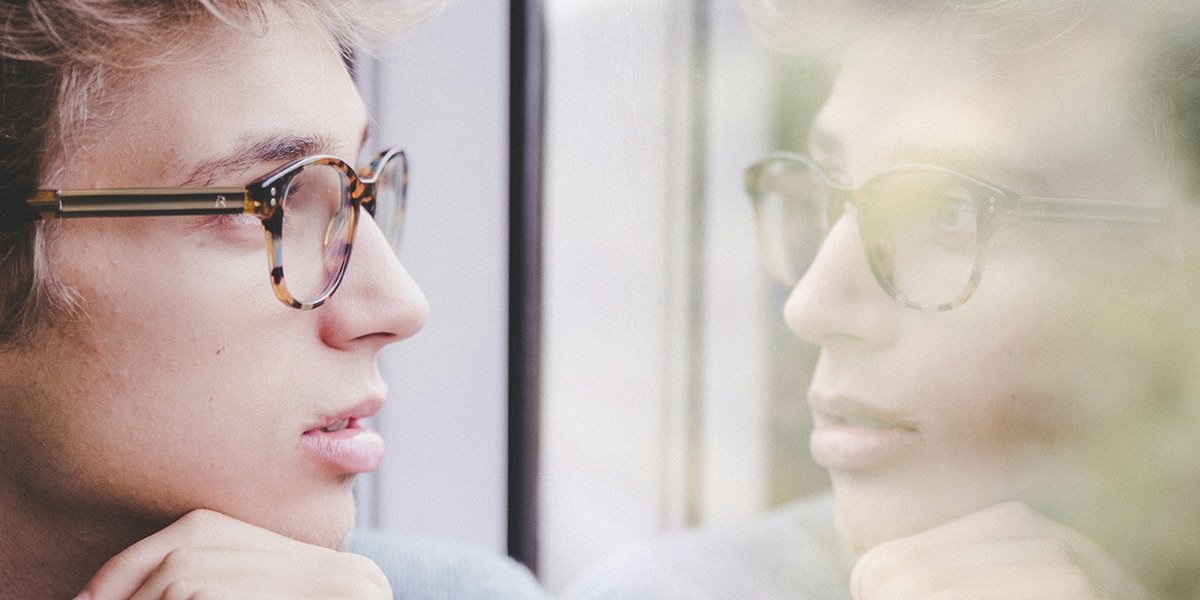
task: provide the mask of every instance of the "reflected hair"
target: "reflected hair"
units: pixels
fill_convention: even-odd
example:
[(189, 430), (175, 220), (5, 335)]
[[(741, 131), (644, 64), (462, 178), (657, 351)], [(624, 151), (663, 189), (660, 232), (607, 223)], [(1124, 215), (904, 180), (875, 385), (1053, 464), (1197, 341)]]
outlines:
[(981, 51), (998, 58), (1036, 51), (1090, 26), (1101, 27), (1111, 35), (1101, 36), (1103, 43), (1138, 60), (1130, 81), (1112, 82), (1142, 94), (1141, 117), (1162, 153), (1163, 164), (1173, 165), (1174, 175), (1187, 185), (1193, 206), (1200, 208), (1200, 5), (1192, 0), (1148, 0), (1142, 3), (1113, 0), (741, 0), (752, 29), (761, 40), (776, 52), (819, 57), (835, 67), (845, 49), (882, 25), (892, 26), (901, 21), (919, 24), (925, 21), (949, 19), (955, 23), (956, 34), (979, 43)]
[(217, 27), (231, 27), (253, 36), (266, 34), (272, 10), (297, 19), (316, 19), (344, 52), (385, 41), (437, 12), (441, 0), (0, 0), (0, 18), (5, 23), (0, 34), (0, 350), (20, 347), (33, 341), (39, 328), (59, 317), (69, 316), (79, 308), (78, 295), (56, 278), (52, 262), (55, 224), (31, 220), (22, 200), (41, 187), (53, 186), (61, 177), (69, 151), (116, 116), (132, 85), (147, 68), (187, 61)]

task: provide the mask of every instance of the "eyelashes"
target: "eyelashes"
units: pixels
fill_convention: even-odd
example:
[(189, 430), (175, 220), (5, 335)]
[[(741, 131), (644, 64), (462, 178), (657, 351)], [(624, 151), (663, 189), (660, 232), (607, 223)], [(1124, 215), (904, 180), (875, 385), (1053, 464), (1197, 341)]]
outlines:
[(221, 214), (208, 216), (203, 219), (198, 228), (203, 230), (234, 231), (246, 229), (252, 229), (262, 232), (261, 220), (256, 215), (240, 214)]
[(223, 214), (201, 217), (191, 228), (193, 234), (206, 238), (205, 245), (209, 241), (223, 245), (245, 246), (260, 251), (263, 244), (264, 229), (260, 220), (256, 215), (238, 214)]

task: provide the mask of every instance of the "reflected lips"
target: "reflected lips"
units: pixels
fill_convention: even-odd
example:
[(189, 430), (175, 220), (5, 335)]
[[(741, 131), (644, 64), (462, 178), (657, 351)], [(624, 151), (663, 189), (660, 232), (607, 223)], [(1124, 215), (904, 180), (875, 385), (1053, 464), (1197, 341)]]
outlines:
[(383, 440), (379, 433), (364, 426), (361, 421), (377, 413), (383, 404), (382, 400), (373, 399), (364, 402), (343, 414), (336, 415), (323, 419), (321, 424), (304, 432), (300, 439), (302, 445), (340, 473), (349, 474), (368, 472), (378, 469), (384, 457), (385, 449)]
[(815, 461), (821, 466), (831, 471), (863, 471), (885, 465), (910, 451), (920, 443), (920, 435), (915, 428), (883, 411), (846, 399), (829, 399), (815, 395), (810, 398), (814, 419), (814, 429), (810, 438), (810, 451)]

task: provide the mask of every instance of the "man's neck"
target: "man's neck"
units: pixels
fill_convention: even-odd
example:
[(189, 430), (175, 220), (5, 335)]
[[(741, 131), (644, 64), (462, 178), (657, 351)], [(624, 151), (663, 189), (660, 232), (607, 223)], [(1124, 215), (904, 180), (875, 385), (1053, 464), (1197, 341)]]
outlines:
[(28, 503), (14, 502), (5, 490), (0, 490), (0, 594), (7, 600), (41, 600), (59, 598), (73, 598), (107, 560), (138, 540), (152, 533), (157, 527), (144, 523), (138, 524), (94, 514), (86, 514), (85, 510), (49, 510), (44, 507), (29, 507)]

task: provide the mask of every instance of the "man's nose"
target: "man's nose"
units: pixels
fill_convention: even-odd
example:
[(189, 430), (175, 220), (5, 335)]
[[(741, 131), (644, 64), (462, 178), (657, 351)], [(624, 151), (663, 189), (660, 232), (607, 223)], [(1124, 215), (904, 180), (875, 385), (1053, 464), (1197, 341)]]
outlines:
[(801, 338), (823, 346), (850, 340), (880, 343), (885, 341), (896, 311), (903, 306), (888, 295), (876, 281), (863, 246), (857, 223), (857, 211), (849, 205), (846, 211), (831, 228), (810, 266), (793, 289), (784, 307), (784, 315), (790, 329)]
[(335, 294), (322, 306), (316, 309), (322, 320), (322, 337), (328, 346), (345, 349), (364, 344), (377, 351), (385, 345), (411, 336), (421, 329), (428, 320), (429, 306), (424, 295), (405, 269), (371, 216), (360, 208), (360, 218), (345, 276)]

